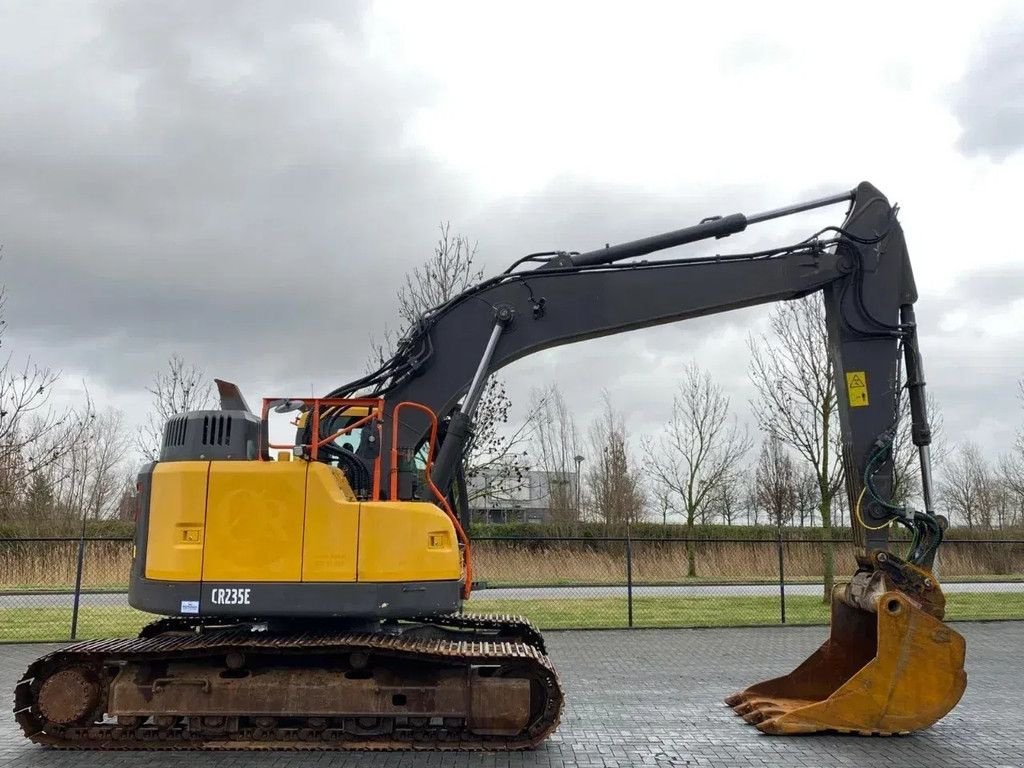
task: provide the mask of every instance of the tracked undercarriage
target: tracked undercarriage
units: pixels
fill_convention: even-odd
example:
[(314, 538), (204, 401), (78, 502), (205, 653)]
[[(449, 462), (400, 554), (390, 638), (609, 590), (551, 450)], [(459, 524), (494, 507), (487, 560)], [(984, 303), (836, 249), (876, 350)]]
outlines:
[(15, 692), (15, 717), (27, 736), (38, 744), (75, 749), (376, 749), (508, 750), (534, 747), (556, 728), (563, 704), (561, 688), (537, 630), (520, 618), (461, 615), (383, 624), (374, 632), (339, 629), (301, 629), (239, 623), (220, 625), (198, 620), (167, 619), (148, 626), (137, 638), (83, 642), (44, 656), (30, 666)]

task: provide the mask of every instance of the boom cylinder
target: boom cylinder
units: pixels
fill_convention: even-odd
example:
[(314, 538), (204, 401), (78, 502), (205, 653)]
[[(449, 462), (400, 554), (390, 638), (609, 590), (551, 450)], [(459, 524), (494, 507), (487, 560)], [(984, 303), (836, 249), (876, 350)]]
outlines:
[(498, 341), (502, 333), (512, 319), (511, 309), (507, 307), (499, 307), (496, 313), (496, 321), (476, 370), (472, 381), (460, 409), (453, 412), (450, 417), (446, 434), (438, 453), (431, 475), (434, 484), (444, 492), (448, 490), (458, 465), (462, 458), (465, 447), (472, 435), (473, 418), (479, 403)]

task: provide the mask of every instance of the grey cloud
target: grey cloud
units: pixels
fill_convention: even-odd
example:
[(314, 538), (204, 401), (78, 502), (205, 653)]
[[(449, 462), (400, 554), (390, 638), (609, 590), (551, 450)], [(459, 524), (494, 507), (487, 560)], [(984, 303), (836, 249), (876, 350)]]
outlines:
[(1017, 381), (1024, 376), (1024, 337), (999, 324), (997, 316), (1014, 308), (1024, 297), (1024, 267), (1008, 265), (978, 269), (964, 274), (942, 294), (925, 293), (918, 299), (918, 318), (928, 386), (945, 413), (945, 439), (952, 443), (974, 440), (994, 455), (1011, 447), (1016, 432), (1024, 426), (1024, 415), (1018, 395)]
[(432, 235), (435, 224), (466, 197), (433, 160), (403, 147), (409, 117), (433, 98), (434, 85), (413, 73), (396, 71), (371, 57), (361, 30), (361, 4), (214, 4), (200, 6), (123, 4), (105, 7), (85, 21), (102, 31), (63, 56), (66, 74), (58, 83), (26, 69), (5, 86), (21, 113), (0, 123), (0, 198), (0, 238), (6, 247), (2, 274), (10, 292), (9, 315), (17, 337), (48, 350), (64, 366), (84, 369), (111, 386), (139, 387), (171, 349), (189, 349), (207, 368), (227, 368), (242, 378), (291, 376), (304, 366), (361, 369), (368, 331), (388, 318), (391, 288)]
[[(561, 178), (532, 194), (481, 206), (476, 192), (443, 162), (408, 143), (408, 130), (417, 112), (435, 101), (439, 86), (413, 71), (400, 71), (366, 43), (363, 5), (249, 3), (73, 5), (52, 20), (30, 3), (23, 23), (0, 25), (0, 73), (4, 110), (0, 117), (0, 242), (4, 247), (0, 275), (9, 292), (10, 346), (50, 365), (81, 373), (127, 401), (138, 394), (172, 351), (179, 351), (215, 375), (237, 379), (250, 396), (322, 392), (363, 372), (370, 336), (395, 323), (395, 293), (403, 274), (428, 253), (442, 219), (479, 241), (482, 261), (492, 273), (526, 252), (552, 248), (587, 249), (685, 226), (705, 216), (784, 206), (768, 185), (695, 190), (682, 179), (677, 193), (610, 187), (575, 178)], [(766, 310), (759, 308), (552, 350), (511, 366), (505, 375), (517, 403), (525, 404), (531, 386), (558, 379), (586, 420), (603, 386), (634, 416), (638, 430), (656, 428), (668, 414), (675, 364), (694, 356), (727, 385), (740, 411), (748, 398), (744, 337)], [(956, 394), (959, 425), (975, 426), (983, 397), (999, 397), (1004, 387), (979, 381), (977, 397), (959, 376), (953, 349), (928, 336), (925, 351), (938, 350), (929, 371), (936, 386)], [(819, 226), (812, 217), (754, 228), (749, 233), (689, 250), (751, 250), (794, 240)], [(1004, 276), (977, 279), (978, 298), (1012, 281)], [(847, 187), (858, 179), (843, 179), (796, 196), (809, 198)], [(832, 224), (842, 215), (834, 208), (821, 217)]]
[(214, 374), (238, 380), (251, 391), (327, 389), (362, 372), (372, 336), (395, 324), (394, 294), (403, 274), (428, 252), (439, 221), (446, 219), (481, 242), (481, 254), (492, 271), (531, 249), (587, 248), (692, 223), (707, 214), (733, 210), (739, 191), (754, 199), (762, 190), (723, 190), (680, 199), (561, 179), (534, 195), (479, 208), (472, 191), (438, 160), (408, 145), (406, 131), (417, 110), (432, 103), (437, 85), (378, 60), (365, 42), (361, 5), (217, 4), (201, 6), (122, 4), (91, 10), (70, 26), (98, 30), (89, 36), (59, 35), (43, 69), (61, 68), (59, 80), (42, 75), (30, 56), (11, 57), (10, 103), (18, 105), (16, 118), (1, 121), (0, 232), (14, 346), (56, 366), (78, 371), (112, 391), (139, 392), (171, 351), (179, 351)]
[(963, 131), (959, 140), (960, 149), (969, 155), (985, 154), (998, 161), (1004, 159), (1024, 146), (1024, 55), (1024, 16), (1018, 14), (1005, 16), (982, 36), (973, 53), (967, 70), (954, 92), (952, 102), (954, 113), (961, 125)]
[(938, 307), (942, 313), (958, 310), (987, 313), (1004, 309), (1024, 298), (1024, 268), (1014, 265), (1004, 265), (996, 267), (988, 267), (970, 272), (959, 278), (954, 289), (944, 296), (938, 303)]
[(394, 294), (403, 274), (428, 252), (439, 221), (447, 218), (479, 240), (491, 269), (533, 248), (586, 247), (686, 224), (721, 207), (706, 199), (677, 201), (564, 179), (533, 196), (476, 211), (472, 192), (438, 160), (407, 146), (406, 131), (417, 110), (433, 102), (435, 84), (377, 60), (364, 39), (360, 12), (330, 4), (288, 6), (265, 4), (191, 6), (111, 5), (80, 23), (101, 30), (60, 57), (66, 76), (56, 83), (24, 70), (10, 89), (21, 110), (19, 119), (0, 123), (0, 194), (11, 203), (0, 211), (11, 319), (17, 340), (65, 368), (81, 370), (111, 389), (140, 389), (171, 351), (181, 351), (211, 372), (257, 386), (335, 385), (362, 372), (372, 335), (395, 323)]

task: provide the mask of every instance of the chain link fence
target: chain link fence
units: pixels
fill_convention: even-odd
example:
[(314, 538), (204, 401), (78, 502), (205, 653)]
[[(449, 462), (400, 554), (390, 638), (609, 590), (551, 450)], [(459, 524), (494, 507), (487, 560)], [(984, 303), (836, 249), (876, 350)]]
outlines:
[[(474, 538), (473, 551), (475, 590), (465, 607), (468, 612), (525, 614), (543, 629), (570, 628), (687, 627), (828, 623), (829, 610), (824, 587), (828, 563), (838, 580), (845, 579), (855, 571), (854, 548), (849, 541), (790, 538), (780, 541), (733, 538), (699, 539), (659, 539), (546, 537), (542, 538)], [(56, 641), (132, 634), (155, 617), (129, 608), (126, 591), (133, 546), (131, 538), (38, 538), (0, 539), (0, 641)], [(952, 540), (943, 543), (937, 569), (947, 596), (947, 620), (1024, 619), (1024, 539)]]

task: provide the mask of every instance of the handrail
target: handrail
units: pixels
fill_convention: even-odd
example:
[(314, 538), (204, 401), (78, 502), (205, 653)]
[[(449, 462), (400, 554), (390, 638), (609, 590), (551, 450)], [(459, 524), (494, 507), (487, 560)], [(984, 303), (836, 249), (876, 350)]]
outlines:
[(333, 441), (342, 435), (347, 434), (356, 429), (377, 418), (377, 413), (374, 412), (346, 427), (341, 428), (332, 434), (320, 440), (315, 441), (312, 445), (313, 458), (317, 457), (315, 451), (321, 446)]
[[(317, 461), (321, 447), (343, 435), (378, 419), (378, 446), (380, 439), (380, 429), (379, 422), (383, 419), (384, 401), (380, 398), (298, 398), (264, 398), (261, 417), (264, 427), (261, 431), (261, 444), (265, 439), (267, 449), (293, 449), (300, 445), (309, 450), (309, 460)], [(310, 417), (312, 421), (310, 433), (313, 437), (310, 444), (286, 443), (271, 443), (267, 427), (270, 405), (288, 401), (300, 402), (305, 405), (311, 405)], [(369, 411), (367, 415), (323, 438), (319, 438), (319, 428), (322, 408), (330, 409), (341, 408), (365, 408)], [(376, 501), (380, 500), (381, 457), (379, 451), (373, 463), (373, 471), (371, 500)], [(262, 446), (258, 453), (260, 460), (264, 460)]]

